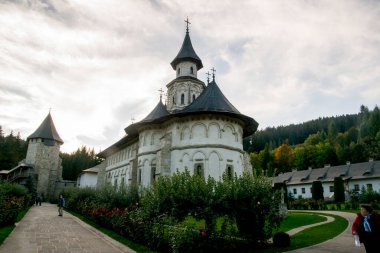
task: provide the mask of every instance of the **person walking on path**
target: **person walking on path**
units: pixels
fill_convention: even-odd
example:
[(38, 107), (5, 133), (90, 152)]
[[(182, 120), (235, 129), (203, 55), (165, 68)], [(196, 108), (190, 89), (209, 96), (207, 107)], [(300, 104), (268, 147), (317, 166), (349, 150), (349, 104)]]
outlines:
[(372, 207), (366, 204), (362, 204), (360, 209), (360, 213), (358, 213), (356, 218), (352, 226), (352, 235), (358, 235), (360, 242), (364, 244), (367, 253), (372, 253), (379, 252), (377, 247), (380, 240), (380, 215), (374, 211)]
[(63, 195), (60, 195), (58, 202), (58, 211), (59, 215), (58, 213), (59, 216), (63, 216), (63, 208), (65, 205), (65, 198), (64, 200)]

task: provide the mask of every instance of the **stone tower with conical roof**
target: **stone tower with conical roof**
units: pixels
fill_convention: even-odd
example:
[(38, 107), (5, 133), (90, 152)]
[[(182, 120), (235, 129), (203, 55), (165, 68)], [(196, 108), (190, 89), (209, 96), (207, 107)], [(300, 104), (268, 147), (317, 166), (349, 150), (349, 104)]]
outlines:
[(190, 104), (201, 94), (205, 87), (205, 84), (197, 78), (197, 73), (203, 66), (202, 62), (196, 53), (192, 45), (189, 33), (189, 21), (185, 20), (187, 24), (185, 37), (180, 50), (176, 57), (175, 57), (171, 63), (172, 68), (176, 71), (176, 78), (170, 82), (167, 86), (168, 91), (167, 96), (167, 108), (169, 112), (181, 110)]
[(50, 112), (35, 132), (28, 137), (28, 148), (25, 162), (33, 166), (34, 170), (37, 175), (37, 194), (47, 199), (52, 199), (55, 190), (56, 182), (61, 181), (62, 179), (62, 175), (61, 158), (59, 157), (60, 147), (63, 143), (63, 141), (60, 137), (54, 125)]

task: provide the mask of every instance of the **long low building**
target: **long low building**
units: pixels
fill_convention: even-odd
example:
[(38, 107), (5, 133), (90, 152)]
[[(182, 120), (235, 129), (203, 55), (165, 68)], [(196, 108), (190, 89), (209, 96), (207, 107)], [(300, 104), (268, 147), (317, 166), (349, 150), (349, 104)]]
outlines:
[(364, 189), (371, 189), (377, 192), (380, 192), (380, 161), (368, 160), (370, 161), (366, 162), (352, 164), (348, 161), (345, 165), (333, 166), (326, 165), (326, 167), (314, 169), (309, 168), (308, 170), (294, 171), (280, 174), (274, 178), (274, 183), (286, 183), (288, 192), (292, 194), (295, 198), (312, 198), (312, 193), (311, 189), (313, 181), (321, 181), (322, 183), (325, 198), (332, 198), (334, 195), (334, 177), (341, 177), (345, 183), (346, 200), (352, 190), (358, 192), (364, 187)]

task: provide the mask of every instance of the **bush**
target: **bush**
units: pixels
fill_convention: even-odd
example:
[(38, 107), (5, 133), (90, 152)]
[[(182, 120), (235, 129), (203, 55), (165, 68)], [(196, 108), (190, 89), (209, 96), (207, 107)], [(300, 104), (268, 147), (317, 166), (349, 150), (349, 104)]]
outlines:
[(27, 207), (30, 201), (30, 197), (28, 194), (28, 190), (24, 187), (18, 184), (14, 184), (6, 182), (0, 182), (0, 227), (13, 224), (16, 220), (18, 213), (22, 210)]
[(277, 232), (273, 237), (273, 243), (275, 247), (286, 247), (290, 246), (291, 241), (290, 238), (289, 234), (288, 234), (284, 232)]
[(279, 226), (283, 218), (279, 215), (280, 201), (280, 193), (272, 189), (270, 180), (263, 177), (256, 177), (246, 174), (240, 177), (232, 177), (223, 176), (223, 181), (217, 182), (211, 178), (206, 179), (197, 175), (191, 176), (189, 172), (177, 173), (169, 177), (159, 177), (149, 190), (147, 189), (139, 193), (136, 187), (124, 188), (117, 190), (110, 186), (100, 189), (80, 189), (76, 188), (66, 189), (63, 194), (67, 201), (67, 208), (79, 213), (103, 226), (110, 228), (133, 241), (144, 244), (152, 248), (167, 252), (200, 252), (213, 251), (217, 249), (221, 252), (239, 251), (242, 247), (249, 248), (264, 242), (272, 236), (272, 231)]
[(340, 177), (335, 177), (334, 180), (334, 199), (335, 203), (344, 203), (345, 201), (345, 197), (344, 182), (342, 178)]
[(313, 181), (312, 186), (312, 199), (317, 200), (323, 200), (324, 198), (323, 191), (323, 187), (321, 181)]

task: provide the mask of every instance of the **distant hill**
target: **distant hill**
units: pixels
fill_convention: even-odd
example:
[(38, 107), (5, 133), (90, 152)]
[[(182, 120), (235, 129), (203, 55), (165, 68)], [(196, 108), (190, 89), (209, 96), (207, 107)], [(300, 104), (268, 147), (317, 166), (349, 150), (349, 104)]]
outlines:
[[(309, 136), (309, 135), (314, 134), (320, 131), (328, 132), (328, 126), (331, 121), (334, 121), (338, 132), (345, 132), (353, 127), (357, 127), (359, 120), (359, 114), (348, 114), (344, 115), (332, 117), (324, 117), (308, 121), (303, 123), (297, 124), (292, 124), (287, 126), (269, 127), (263, 130), (257, 131), (252, 137), (248, 137), (244, 139), (244, 150), (248, 151), (249, 153), (254, 152), (258, 152), (263, 149), (268, 142), (270, 149), (274, 149), (283, 143), (287, 143), (290, 145), (295, 145), (303, 143)], [(252, 145), (250, 143), (252, 139)]]

